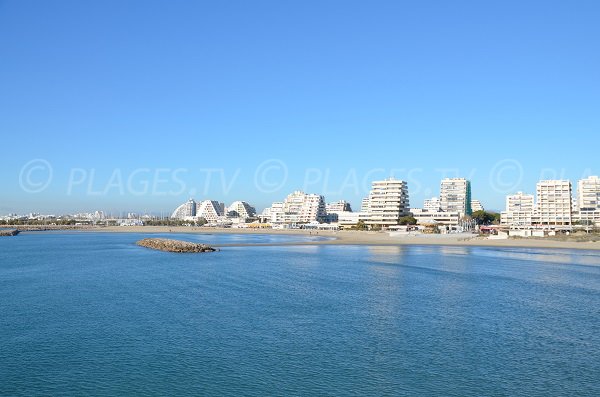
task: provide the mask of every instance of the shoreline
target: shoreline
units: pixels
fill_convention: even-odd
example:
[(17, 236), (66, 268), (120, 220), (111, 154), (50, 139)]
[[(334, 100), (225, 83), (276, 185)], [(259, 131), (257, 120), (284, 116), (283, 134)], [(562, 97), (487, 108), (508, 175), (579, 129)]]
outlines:
[[(215, 245), (215, 247), (281, 246), (306, 245), (357, 245), (390, 246), (425, 245), (438, 246), (484, 247), (497, 248), (530, 248), (555, 249), (600, 250), (600, 241), (591, 242), (561, 241), (541, 239), (489, 239), (477, 236), (453, 235), (397, 236), (392, 237), (386, 232), (352, 231), (316, 231), (295, 229), (291, 230), (211, 228), (176, 226), (107, 226), (109, 227), (57, 228), (50, 231), (115, 233), (166, 234), (254, 234), (277, 235), (317, 236), (329, 238), (318, 241), (307, 241), (272, 243), (240, 243)], [(23, 231), (23, 233), (37, 233), (34, 231)]]

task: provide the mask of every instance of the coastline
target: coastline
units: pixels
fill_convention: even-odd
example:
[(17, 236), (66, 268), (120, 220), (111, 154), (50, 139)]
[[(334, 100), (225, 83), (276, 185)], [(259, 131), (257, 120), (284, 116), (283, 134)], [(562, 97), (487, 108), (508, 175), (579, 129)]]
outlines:
[(108, 227), (94, 227), (65, 229), (64, 231), (73, 232), (92, 232), (131, 233), (152, 234), (156, 233), (169, 234), (250, 234), (293, 235), (306, 236), (310, 235), (329, 238), (324, 240), (275, 243), (247, 243), (214, 245), (220, 247), (266, 246), (315, 245), (362, 245), (383, 246), (426, 245), (449, 246), (515, 248), (571, 249), (580, 250), (600, 250), (600, 241), (593, 242), (559, 241), (547, 239), (489, 239), (477, 236), (469, 237), (462, 235), (392, 236), (385, 232), (351, 231), (315, 231), (292, 229), (294, 230), (252, 229), (211, 228), (194, 227), (144, 226), (110, 226)]

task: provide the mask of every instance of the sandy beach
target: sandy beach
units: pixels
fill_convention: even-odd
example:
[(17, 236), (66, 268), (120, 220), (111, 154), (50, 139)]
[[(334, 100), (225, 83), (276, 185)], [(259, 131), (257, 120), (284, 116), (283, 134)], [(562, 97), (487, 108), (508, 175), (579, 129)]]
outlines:
[[(548, 239), (490, 239), (473, 235), (428, 235), (406, 236), (391, 236), (386, 232), (346, 231), (319, 231), (297, 230), (279, 230), (267, 229), (263, 230), (245, 229), (186, 227), (148, 226), (116, 226), (81, 229), (82, 231), (99, 232), (146, 233), (170, 233), (174, 234), (183, 233), (212, 234), (224, 233), (229, 234), (264, 234), (307, 235), (315, 235), (331, 238), (323, 241), (306, 241), (279, 243), (257, 244), (235, 244), (235, 246), (254, 245), (384, 245), (435, 245), (458, 246), (503, 247), (571, 249), (600, 250), (600, 241), (593, 242), (559, 241)], [(223, 247), (232, 245), (220, 245)]]

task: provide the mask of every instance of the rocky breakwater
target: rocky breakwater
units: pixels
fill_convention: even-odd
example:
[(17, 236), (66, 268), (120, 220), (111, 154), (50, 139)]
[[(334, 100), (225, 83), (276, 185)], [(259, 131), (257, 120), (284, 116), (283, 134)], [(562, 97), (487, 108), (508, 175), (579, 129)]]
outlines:
[(19, 230), (13, 229), (7, 229), (3, 230), (0, 230), (0, 236), (16, 236), (18, 233), (19, 235)]
[(184, 253), (194, 253), (213, 252), (218, 250), (205, 244), (195, 243), (171, 239), (155, 238), (147, 238), (139, 241), (136, 244), (143, 247), (167, 252)]

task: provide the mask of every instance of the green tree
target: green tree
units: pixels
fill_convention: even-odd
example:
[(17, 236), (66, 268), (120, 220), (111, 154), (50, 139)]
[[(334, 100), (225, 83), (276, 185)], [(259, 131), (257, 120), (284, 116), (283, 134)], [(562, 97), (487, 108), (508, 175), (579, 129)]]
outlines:
[(405, 216), (400, 218), (399, 219), (399, 225), (415, 225), (417, 224), (417, 220), (412, 216)]
[(500, 221), (500, 214), (489, 212), (483, 211), (485, 210), (479, 210), (481, 211), (476, 211), (472, 213), (471, 218), (476, 221), (477, 225), (488, 225), (494, 223), (499, 223)]
[(357, 230), (364, 231), (369, 229), (363, 220), (359, 220), (356, 225), (352, 227), (353, 230)]

